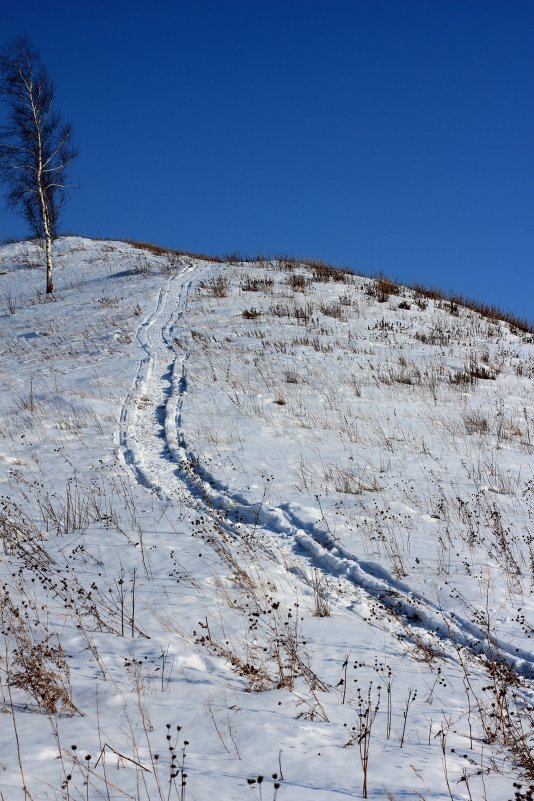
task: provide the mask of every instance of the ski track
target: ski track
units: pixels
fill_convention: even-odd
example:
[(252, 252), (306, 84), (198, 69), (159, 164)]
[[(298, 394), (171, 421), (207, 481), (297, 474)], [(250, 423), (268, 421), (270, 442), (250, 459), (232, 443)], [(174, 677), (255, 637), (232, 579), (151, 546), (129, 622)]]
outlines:
[(301, 520), (294, 505), (286, 504), (276, 507), (251, 502), (239, 494), (232, 494), (194, 458), (185, 440), (181, 427), (184, 401), (187, 395), (186, 365), (190, 352), (179, 349), (172, 335), (173, 327), (186, 310), (188, 295), (194, 283), (215, 266), (192, 264), (162, 284), (155, 309), (140, 323), (136, 337), (144, 353), (139, 363), (132, 389), (123, 403), (117, 438), (119, 455), (141, 485), (172, 502), (178, 498), (185, 501), (195, 515), (200, 512), (212, 519), (215, 510), (224, 511), (224, 519), (216, 522), (232, 537), (239, 538), (244, 527), (248, 526), (277, 547), (289, 547), (294, 557), (319, 570), (327, 577), (345, 581), (389, 610), (407, 626), (435, 634), (443, 641), (490, 659), (503, 659), (525, 678), (534, 678), (534, 655), (501, 639), (487, 637), (479, 627), (453, 612), (447, 612), (376, 563), (364, 561), (342, 548), (326, 530)]

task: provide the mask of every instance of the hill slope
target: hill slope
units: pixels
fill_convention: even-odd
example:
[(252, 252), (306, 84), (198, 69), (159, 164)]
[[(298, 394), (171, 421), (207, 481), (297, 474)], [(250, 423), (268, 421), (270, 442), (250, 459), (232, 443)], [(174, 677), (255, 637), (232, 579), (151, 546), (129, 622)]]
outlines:
[(513, 797), (518, 776), (534, 777), (531, 742), (534, 669), (533, 538), (534, 357), (533, 336), (444, 301), (324, 267), (283, 262), (219, 263), (127, 245), (70, 237), (58, 241), (55, 299), (47, 303), (35, 245), (25, 243), (1, 247), (0, 390), (0, 513), (2, 604), (0, 787), (6, 798), (55, 798), (334, 800), (343, 797), (501, 800)]

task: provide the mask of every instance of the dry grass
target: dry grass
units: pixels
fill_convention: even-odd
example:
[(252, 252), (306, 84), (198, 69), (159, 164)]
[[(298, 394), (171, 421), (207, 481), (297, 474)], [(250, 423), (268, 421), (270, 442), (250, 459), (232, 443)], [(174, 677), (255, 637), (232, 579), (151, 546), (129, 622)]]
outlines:
[(18, 604), (5, 587), (0, 602), (0, 620), (4, 642), (4, 657), (0, 659), (0, 669), (4, 672), (8, 686), (16, 688), (27, 694), (41, 711), (54, 714), (61, 710), (71, 713), (80, 713), (73, 701), (69, 670), (59, 638), (51, 634), (46, 625), (42, 625), (36, 620), (32, 626), (26, 616), (27, 603), (23, 597)]
[(228, 296), (230, 285), (228, 277), (219, 273), (217, 276), (205, 282), (203, 282), (199, 285), (201, 289), (207, 292), (211, 297), (218, 298), (223, 298)]

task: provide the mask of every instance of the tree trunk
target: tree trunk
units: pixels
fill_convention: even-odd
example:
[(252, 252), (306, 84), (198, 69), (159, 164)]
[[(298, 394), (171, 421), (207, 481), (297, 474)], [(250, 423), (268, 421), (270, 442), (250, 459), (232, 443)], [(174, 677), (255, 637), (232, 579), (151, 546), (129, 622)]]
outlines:
[(28, 92), (31, 104), (36, 137), (37, 151), (37, 157), (36, 180), (39, 202), (42, 226), (45, 240), (46, 262), (46, 294), (53, 293), (52, 262), (52, 236), (49, 213), (50, 209), (46, 194), (44, 176), (44, 166), (45, 156), (43, 152), (42, 131), (42, 120), (39, 116), (34, 97), (34, 91), (33, 84), (30, 82), (28, 86)]
[(54, 288), (53, 286), (52, 271), (52, 241), (50, 237), (46, 236), (45, 240), (46, 258), (46, 294), (53, 293)]

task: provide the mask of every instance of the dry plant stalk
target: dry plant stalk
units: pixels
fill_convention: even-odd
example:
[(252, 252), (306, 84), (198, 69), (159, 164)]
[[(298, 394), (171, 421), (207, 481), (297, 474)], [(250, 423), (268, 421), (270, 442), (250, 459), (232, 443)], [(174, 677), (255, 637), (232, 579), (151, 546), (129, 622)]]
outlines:
[[(2, 630), (5, 640), (5, 656), (0, 662), (0, 667), (5, 672), (7, 685), (24, 691), (32, 698), (41, 711), (53, 714), (62, 710), (74, 714), (82, 714), (73, 702), (69, 669), (58, 637), (56, 646), (52, 644), (54, 636), (45, 629), (38, 632), (31, 631), (19, 610), (13, 603), (9, 595), (4, 594), (0, 611), (2, 622)], [(11, 653), (9, 649), (10, 643), (12, 647)]]

